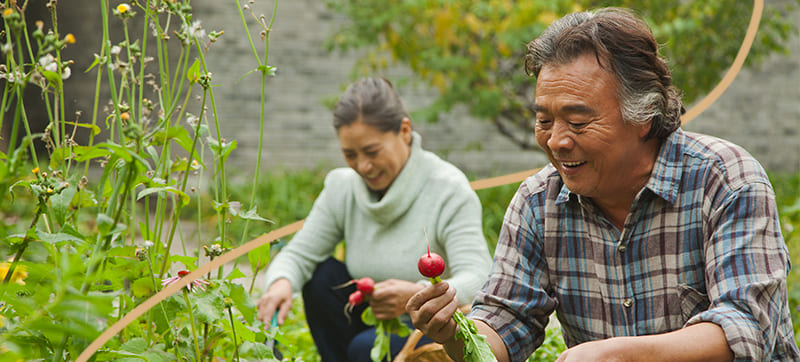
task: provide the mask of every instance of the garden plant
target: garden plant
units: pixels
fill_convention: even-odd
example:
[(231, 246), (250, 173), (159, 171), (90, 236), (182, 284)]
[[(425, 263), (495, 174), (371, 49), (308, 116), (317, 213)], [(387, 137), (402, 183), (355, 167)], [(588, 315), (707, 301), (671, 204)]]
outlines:
[[(260, 170), (263, 141), (260, 137), (254, 172), (245, 183), (224, 166), (238, 144), (222, 135), (213, 87), (232, 80), (214, 78), (206, 60), (215, 55), (215, 41), (224, 35), (224, 29), (204, 29), (189, 0), (96, 0), (89, 4), (100, 7), (102, 40), (88, 69), (76, 69), (62, 51), (82, 40), (59, 29), (58, 8), (70, 3), (47, 0), (48, 19), (36, 19), (27, 14), (32, 0), (4, 0), (0, 5), (3, 26), (0, 35), (0, 128), (4, 130), (0, 161), (0, 361), (74, 361), (96, 337), (164, 287), (258, 235), (304, 218), (322, 187), (325, 168), (304, 171)], [(271, 257), (287, 240), (280, 239), (258, 248), (244, 258), (197, 279), (125, 327), (92, 356), (93, 360), (151, 361), (274, 360), (273, 350), (265, 342), (276, 341), (286, 360), (318, 361), (303, 318), (302, 302), (298, 299), (286, 325), (268, 329), (256, 318), (255, 298), (261, 293), (255, 276), (267, 266)], [(474, 113), (490, 118), (509, 114), (522, 104), (499, 102), (509, 89), (452, 74), (470, 74), (487, 81), (502, 77), (466, 69), (473, 66), (498, 72), (506, 66), (483, 57), (484, 53), (511, 57), (510, 49), (521, 40), (520, 30), (537, 31), (549, 17), (516, 18), (502, 28), (479, 15), (491, 13), (484, 6), (511, 6), (509, 1), (486, 1), (474, 6), (475, 19), (467, 17), (458, 34), (472, 34), (482, 26), (496, 36), (485, 39), (500, 48), (463, 47), (480, 61), (467, 63), (457, 51), (456, 39), (434, 39), (434, 44), (422, 44), (423, 34), (408, 31), (408, 49), (400, 49), (397, 35), (411, 26), (398, 15), (394, 27), (383, 17), (362, 17), (368, 24), (354, 23), (368, 33), (382, 34), (383, 47), (445, 94), (435, 113), (474, 98)], [(253, 68), (245, 76), (260, 77), (260, 136), (267, 118), (266, 92), (277, 68), (268, 64), (270, 31), (277, 15), (278, 1), (262, 15), (263, 2), (228, 0), (238, 9), (241, 24), (252, 52)], [(773, 175), (784, 234), (794, 261), (800, 260), (800, 174)], [(363, 2), (359, 10), (349, 6), (351, 2), (328, 0), (329, 5), (355, 16), (381, 5), (386, 16), (407, 12), (435, 28), (466, 10), (451, 3), (402, 2), (403, 6), (424, 5), (426, 9), (385, 6), (386, 2)], [(519, 183), (477, 191), (484, 209), (484, 233), (493, 251), (505, 209)], [(66, 111), (70, 97), (63, 86), (75, 72), (88, 72), (97, 78), (92, 108), (71, 114)], [(548, 329), (544, 344), (530, 360), (553, 360), (564, 347), (557, 328)], [(764, 51), (782, 50), (778, 43), (792, 27), (773, 19), (762, 42)], [(795, 329), (800, 323), (800, 273), (795, 268), (788, 280)], [(680, 22), (673, 19), (660, 25), (661, 32), (676, 37), (697, 24)], [(33, 107), (43, 107), (48, 123), (43, 132), (34, 132), (30, 126)], [(338, 46), (347, 47), (364, 43), (363, 33), (342, 33), (336, 39)], [(551, 11), (554, 16), (570, 10), (562, 0)], [(25, 94), (34, 91), (40, 102), (30, 103)], [(467, 88), (481, 97), (451, 98), (463, 96)], [(726, 10), (724, 6), (710, 5), (709, 12)], [(452, 54), (438, 54), (435, 49), (454, 49)], [(78, 133), (90, 134), (87, 141), (77, 138)], [(710, 72), (725, 69), (719, 63)], [(494, 115), (488, 109), (503, 110)]]
[[(71, 70), (72, 60), (62, 58), (62, 51), (80, 39), (58, 29), (58, 0), (47, 1), (50, 19), (33, 19), (25, 14), (33, 2), (7, 0), (2, 4), (3, 32), (0, 40), (4, 62), (0, 67), (3, 88), (0, 124), (9, 126), (8, 147), (0, 156), (0, 195), (3, 199), (0, 254), (3, 258), (0, 297), (0, 354), (3, 360), (73, 360), (104, 330), (157, 291), (242, 242), (249, 224), (269, 221), (259, 216), (253, 198), (231, 199), (225, 162), (238, 143), (221, 135), (213, 88), (215, 81), (206, 63), (224, 29), (206, 30), (193, 15), (190, 1), (154, 0), (124, 2), (98, 1), (91, 5), (101, 7), (102, 40), (90, 69)], [(158, 305), (103, 346), (93, 358), (97, 360), (265, 360), (274, 356), (263, 342), (276, 338), (274, 329), (269, 334), (255, 317), (252, 281), (243, 283), (245, 269), (252, 279), (269, 261), (269, 244), (238, 266), (208, 274)], [(254, 17), (261, 35), (259, 47), (246, 28), (254, 59), (252, 76), (261, 76), (262, 106), (268, 79), (276, 70), (268, 65), (269, 35), (278, 1), (270, 17), (256, 14), (253, 5), (236, 3), (243, 27), (248, 27), (245, 17)], [(93, 108), (76, 114), (66, 114), (64, 85), (73, 71), (89, 71), (97, 76)], [(39, 93), (49, 121), (44, 133), (33, 133), (29, 126), (32, 107), (24, 93), (33, 87)], [(199, 220), (214, 219), (213, 230), (183, 235), (189, 213)], [(244, 230), (236, 235), (228, 227), (233, 220), (245, 220)], [(208, 198), (200, 202), (201, 180), (209, 180)], [(88, 130), (91, 137), (81, 145), (75, 136), (78, 130)], [(44, 144), (45, 152), (36, 152), (35, 142)], [(261, 181), (254, 176), (253, 187)]]

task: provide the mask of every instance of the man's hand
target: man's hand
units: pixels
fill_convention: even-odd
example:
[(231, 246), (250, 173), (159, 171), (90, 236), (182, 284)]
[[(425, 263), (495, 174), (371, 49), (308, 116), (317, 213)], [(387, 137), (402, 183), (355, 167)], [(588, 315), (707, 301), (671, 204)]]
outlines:
[(408, 301), (414, 293), (420, 291), (424, 286), (420, 284), (394, 279), (389, 279), (375, 284), (375, 290), (370, 299), (370, 305), (374, 314), (377, 319), (386, 320), (395, 318), (405, 313), (405, 309)]
[(456, 297), (456, 291), (445, 282), (441, 282), (427, 287), (413, 295), (409, 300), (406, 306), (406, 311), (410, 316), (415, 327), (423, 332), (423, 334), (440, 344), (446, 344), (455, 342), (456, 323), (452, 317), (458, 307), (458, 301)]
[(257, 316), (265, 325), (269, 329), (274, 312), (278, 310), (278, 324), (282, 325), (287, 317), (292, 305), (292, 287), (290, 282), (286, 279), (278, 279), (268, 288), (267, 292), (260, 297), (257, 304), (258, 310)]

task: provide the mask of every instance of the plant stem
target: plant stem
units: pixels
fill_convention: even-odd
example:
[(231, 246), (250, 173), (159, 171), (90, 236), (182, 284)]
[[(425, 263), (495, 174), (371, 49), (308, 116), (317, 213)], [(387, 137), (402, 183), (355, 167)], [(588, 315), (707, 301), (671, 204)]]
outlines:
[(200, 357), (201, 357), (196, 328), (192, 305), (188, 296), (189, 293), (187, 289), (183, 289), (183, 293), (186, 304), (191, 326), (196, 355), (196, 360), (200, 362)]
[(235, 327), (233, 314), (230, 306), (227, 308), (231, 325), (231, 329), (233, 334), (234, 352), (233, 360), (237, 361), (238, 362), (239, 361), (238, 348), (238, 344)]

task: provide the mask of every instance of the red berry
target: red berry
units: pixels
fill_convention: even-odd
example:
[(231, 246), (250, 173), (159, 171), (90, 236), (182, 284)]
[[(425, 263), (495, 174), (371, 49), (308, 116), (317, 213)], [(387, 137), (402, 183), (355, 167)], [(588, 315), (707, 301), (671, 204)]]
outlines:
[(419, 258), (418, 263), (418, 269), (421, 274), (426, 277), (431, 278), (437, 277), (441, 275), (445, 269), (445, 265), (444, 261), (441, 256), (435, 253), (429, 252)]
[(374, 280), (368, 277), (364, 277), (357, 280), (356, 283), (357, 290), (361, 292), (363, 295), (368, 296), (372, 295), (374, 291)]
[(349, 295), (349, 305), (354, 306), (364, 302), (364, 296), (361, 291), (357, 290)]

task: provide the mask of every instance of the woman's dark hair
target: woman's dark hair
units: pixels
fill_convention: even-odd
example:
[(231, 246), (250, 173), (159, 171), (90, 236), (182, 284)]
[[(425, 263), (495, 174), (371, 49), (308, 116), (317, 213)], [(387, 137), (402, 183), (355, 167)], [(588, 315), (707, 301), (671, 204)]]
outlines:
[(349, 125), (356, 121), (360, 121), (377, 129), (382, 132), (399, 132), (403, 119), (409, 117), (391, 82), (384, 78), (364, 78), (350, 85), (340, 97), (333, 112), (333, 125), (336, 130), (343, 126)]
[(623, 120), (635, 124), (643, 124), (653, 120), (647, 138), (665, 139), (680, 126), (680, 117), (685, 112), (681, 100), (681, 94), (672, 84), (671, 72), (665, 60), (658, 56), (658, 45), (647, 23), (631, 11), (619, 8), (605, 8), (592, 12), (580, 12), (569, 14), (551, 24), (542, 34), (527, 45), (528, 52), (525, 58), (525, 69), (527, 74), (537, 76), (544, 65), (565, 65), (586, 54), (594, 54), (601, 67), (610, 67), (610, 71), (618, 81), (619, 89), (617, 96), (620, 103)]

